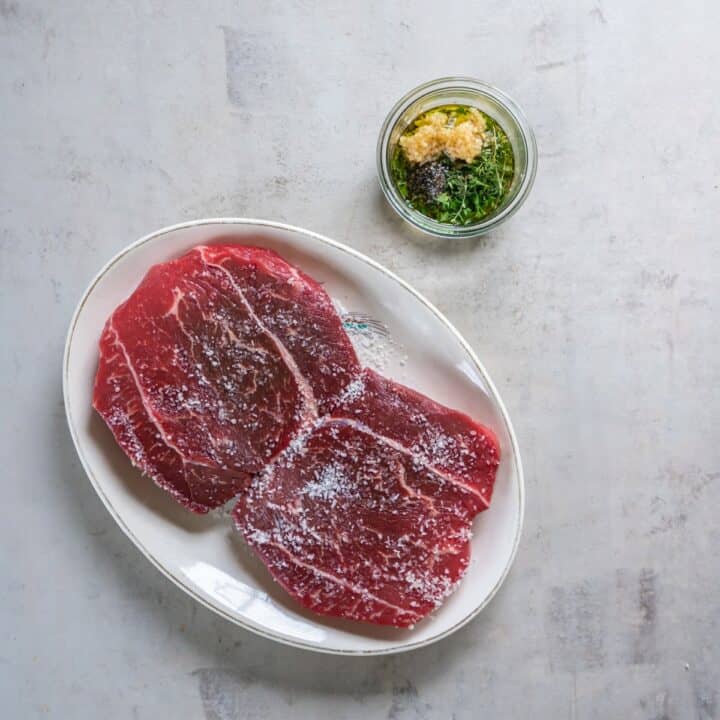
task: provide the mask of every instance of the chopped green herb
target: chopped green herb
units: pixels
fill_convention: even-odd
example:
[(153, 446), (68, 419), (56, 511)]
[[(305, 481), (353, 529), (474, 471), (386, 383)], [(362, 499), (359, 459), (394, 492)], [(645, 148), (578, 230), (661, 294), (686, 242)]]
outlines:
[[(476, 223), (484, 219), (500, 207), (512, 183), (514, 172), (514, 158), (511, 143), (499, 124), (482, 112), (486, 126), (482, 146), (478, 155), (469, 162), (459, 159), (453, 159), (444, 153), (440, 157), (421, 164), (411, 163), (400, 145), (395, 148), (390, 160), (390, 171), (398, 191), (411, 207), (438, 222), (462, 226)], [(445, 112), (453, 125), (468, 114), (469, 108), (462, 106), (449, 106), (434, 109), (430, 112)], [(429, 113), (424, 113), (412, 123), (405, 134), (411, 134), (424, 124)]]

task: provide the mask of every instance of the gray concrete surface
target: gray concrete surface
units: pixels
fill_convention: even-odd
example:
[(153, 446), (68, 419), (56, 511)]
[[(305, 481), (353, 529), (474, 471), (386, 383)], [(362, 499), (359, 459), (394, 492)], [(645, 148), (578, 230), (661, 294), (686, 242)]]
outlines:
[[(701, 719), (720, 718), (720, 581), (719, 300), (720, 107), (718, 93), (720, 7), (716, 3), (618, 0), (363, 3), (162, 1), (1, 0), (0, 5), (0, 362), (2, 502), (0, 520), (0, 695), (3, 718), (386, 718)], [(61, 349), (72, 310), (86, 284), (102, 263), (131, 240), (158, 227), (193, 217), (247, 215), (284, 220), (333, 236), (385, 263), (435, 301), (470, 339), (498, 384), (516, 424), (528, 473), (527, 524), (517, 562), (505, 586), (481, 618), (450, 639), (409, 655), (376, 659), (336, 659), (283, 648), (233, 627), (199, 607), (156, 572), (115, 526), (83, 475), (65, 427), (60, 386)], [(447, 244), (414, 236), (384, 207), (374, 175), (374, 146), (383, 115), (398, 96), (423, 80), (452, 73), (475, 75), (516, 95), (536, 129), (541, 159), (536, 187), (524, 209), (505, 227), (482, 241)]]

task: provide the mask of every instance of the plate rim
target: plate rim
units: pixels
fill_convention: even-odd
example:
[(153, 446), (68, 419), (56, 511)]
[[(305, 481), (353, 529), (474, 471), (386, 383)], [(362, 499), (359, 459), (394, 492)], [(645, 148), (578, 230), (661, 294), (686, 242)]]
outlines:
[[(95, 491), (115, 522), (137, 548), (165, 577), (200, 604), (233, 624), (253, 633), (284, 645), (329, 655), (352, 656), (375, 656), (395, 654), (425, 647), (446, 638), (473, 620), (489, 604), (505, 581), (516, 558), (524, 524), (525, 502), (524, 474), (519, 446), (512, 422), (503, 401), (487, 371), (470, 345), (444, 314), (411, 285), (385, 266), (352, 247), (323, 235), (295, 225), (263, 219), (220, 217), (187, 221), (163, 227), (139, 238), (123, 248), (102, 266), (85, 289), (72, 315), (64, 347), (62, 377), (65, 415), (71, 437), (82, 466)], [(301, 234), (351, 255), (387, 276), (409, 292), (435, 315), (458, 341), (477, 368), (488, 387), (506, 426), (517, 468), (518, 496), (519, 509), (512, 549), (502, 573), (483, 602), (449, 628), (424, 640), (368, 650), (349, 650), (324, 647), (292, 639), (252, 625), (214, 605), (167, 569), (144, 545), (133, 533), (102, 490), (83, 453), (76, 431), (69, 400), (69, 359), (76, 326), (81, 313), (96, 286), (112, 267), (124, 257), (139, 247), (153, 240), (176, 231), (206, 225), (253, 225)]]

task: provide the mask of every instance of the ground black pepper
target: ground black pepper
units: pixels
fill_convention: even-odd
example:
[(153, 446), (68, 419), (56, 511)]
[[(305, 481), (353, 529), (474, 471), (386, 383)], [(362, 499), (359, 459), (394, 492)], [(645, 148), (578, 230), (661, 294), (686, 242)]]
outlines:
[(408, 189), (411, 196), (419, 197), (427, 202), (432, 202), (442, 193), (445, 188), (447, 179), (447, 166), (442, 162), (438, 160), (428, 162), (418, 166), (412, 170), (408, 178)]

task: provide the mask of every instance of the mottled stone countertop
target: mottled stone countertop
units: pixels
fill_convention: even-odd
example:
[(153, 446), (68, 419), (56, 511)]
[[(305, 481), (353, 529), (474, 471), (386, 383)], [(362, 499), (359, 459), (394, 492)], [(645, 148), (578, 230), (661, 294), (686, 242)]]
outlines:
[[(172, 718), (495, 719), (720, 718), (720, 441), (720, 242), (720, 104), (718, 94), (720, 4), (699, 2), (595, 0), (524, 2), (361, 2), (131, 0), (127, 2), (0, 0), (0, 312), (1, 460), (4, 473), (0, 545), (0, 690), (4, 718)], [(308, 227), (356, 247), (402, 275), (441, 308), (473, 344), (498, 385), (516, 425), (525, 463), (528, 501), (524, 534), (515, 567), (491, 606), (461, 632), (432, 647), (393, 658), (337, 659), (282, 647), (232, 626), (198, 605), (152, 568), (114, 523), (83, 474), (64, 423), (60, 371), (63, 340), (74, 305), (98, 267), (130, 241), (158, 227), (188, 219), (222, 215), (266, 217)], [(401, 94), (424, 80), (454, 73), (476, 76), (505, 89), (520, 101), (536, 131), (541, 158), (536, 186), (525, 207), (500, 230), (480, 241), (439, 242), (414, 236), (384, 205), (375, 179), (374, 146), (386, 110)]]

